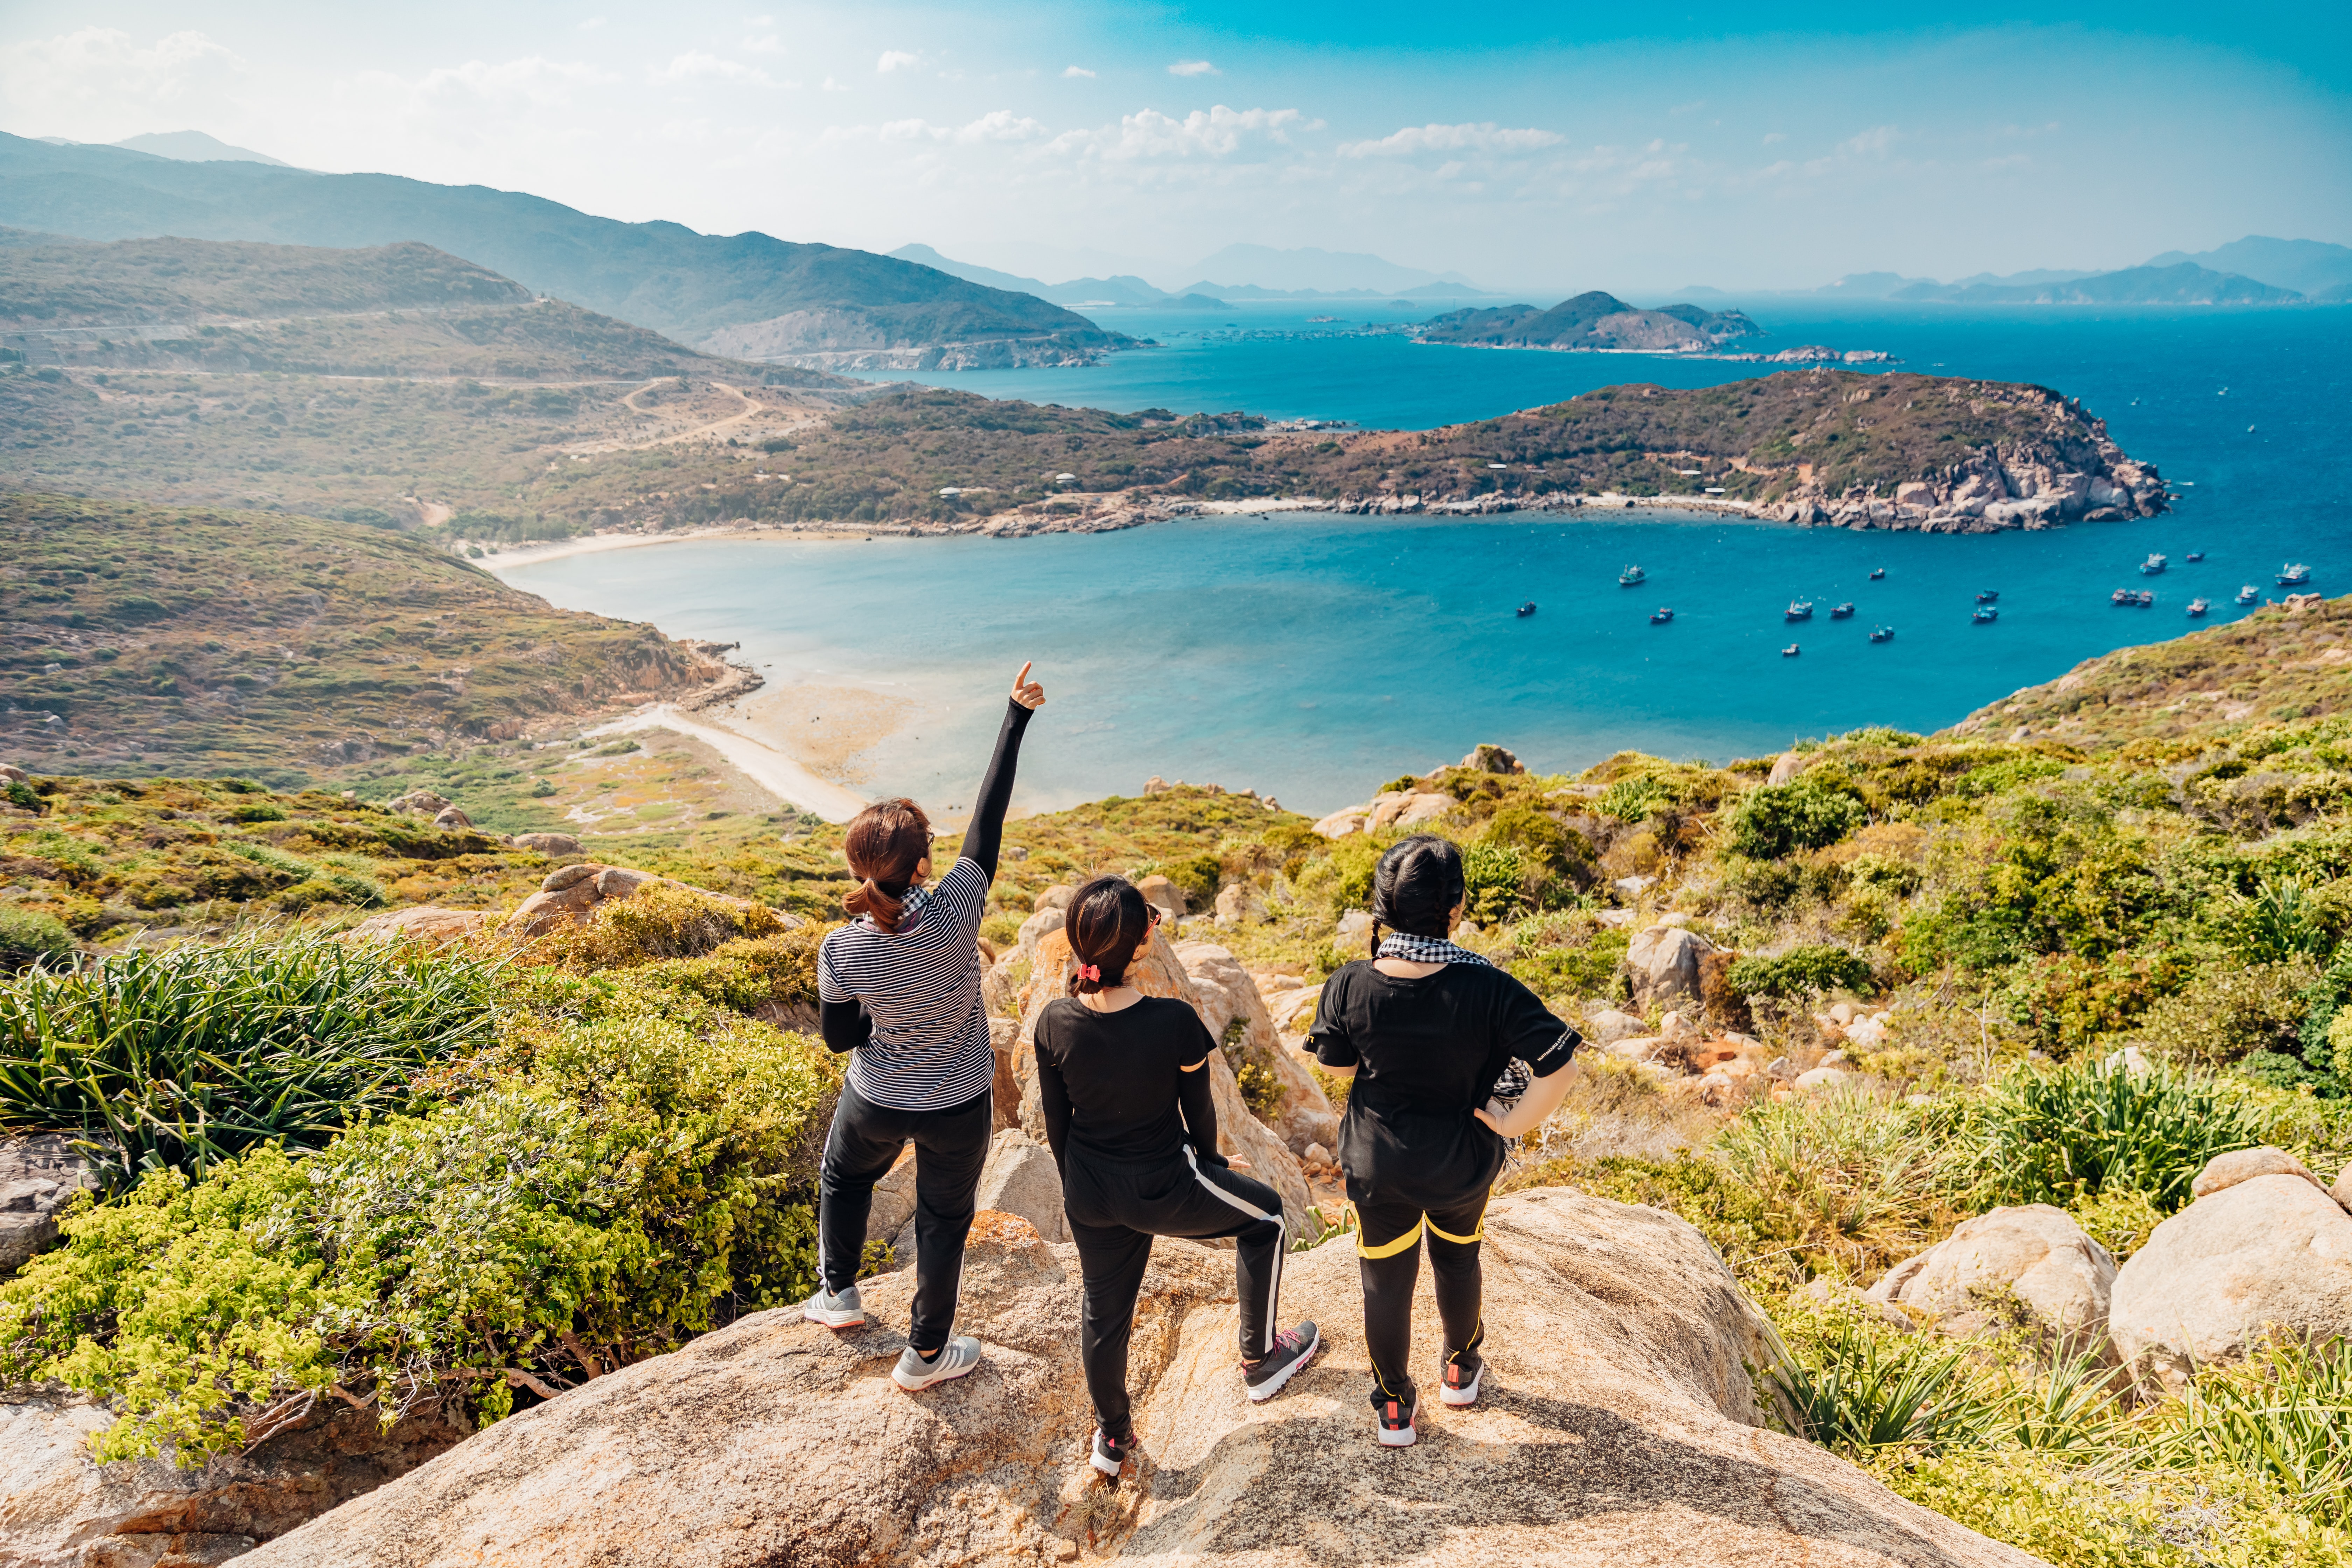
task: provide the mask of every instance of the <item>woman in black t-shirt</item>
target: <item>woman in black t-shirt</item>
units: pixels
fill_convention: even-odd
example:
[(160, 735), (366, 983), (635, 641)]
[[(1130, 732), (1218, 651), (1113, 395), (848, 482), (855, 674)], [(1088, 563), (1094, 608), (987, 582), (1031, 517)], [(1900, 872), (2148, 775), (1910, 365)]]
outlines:
[[(1580, 1038), (1517, 979), (1446, 939), (1462, 912), (1465, 882), (1460, 851), (1443, 837), (1417, 834), (1385, 852), (1374, 873), (1372, 959), (1342, 967), (1324, 986), (1310, 1035), (1319, 1061), (1333, 1076), (1354, 1080), (1339, 1133), (1339, 1155), (1355, 1216), (1379, 1440), (1384, 1446), (1411, 1446), (1417, 1437), (1417, 1391), (1408, 1373), (1412, 1301), (1425, 1229), (1447, 1351), (1441, 1398), (1450, 1406), (1474, 1404), (1484, 1374), (1479, 1244), (1484, 1212), (1508, 1142), (1540, 1124), (1566, 1096), (1566, 1068)], [(1496, 1099), (1507, 1077), (1515, 1104)]]
[(1150, 950), (1158, 911), (1123, 878), (1103, 876), (1083, 885), (1072, 898), (1066, 930), (1076, 962), (1068, 996), (1046, 1004), (1034, 1028), (1035, 1060), (1048, 1141), (1061, 1172), (1065, 1208), (1084, 1278), (1081, 1358), (1099, 1420), (1090, 1461), (1102, 1473), (1118, 1476), (1135, 1440), (1125, 1378), (1134, 1307), (1154, 1236), (1235, 1238), (1242, 1368), (1249, 1399), (1270, 1399), (1314, 1356), (1320, 1341), (1314, 1322), (1276, 1333), (1282, 1261), (1288, 1244), (1280, 1200), (1274, 1188), (1232, 1171), (1217, 1151), (1216, 1115), (1206, 1064), (1218, 1047), (1192, 1008), (1178, 999), (1144, 996), (1124, 976)]

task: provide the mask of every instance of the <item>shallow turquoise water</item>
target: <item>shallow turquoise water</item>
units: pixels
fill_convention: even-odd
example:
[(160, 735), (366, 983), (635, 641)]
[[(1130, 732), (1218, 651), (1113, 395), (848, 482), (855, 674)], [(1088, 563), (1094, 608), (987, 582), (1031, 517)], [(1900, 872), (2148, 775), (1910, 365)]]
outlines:
[[(2332, 468), (2351, 426), (2352, 310), (2022, 318), (1891, 311), (1776, 327), (1780, 340), (1888, 348), (1917, 368), (2038, 381), (2083, 396), (2129, 450), (2193, 485), (2172, 517), (1971, 539), (1857, 532), (1661, 516), (1428, 522), (1294, 516), (1181, 522), (1105, 535), (990, 540), (682, 543), (508, 568), (503, 575), (558, 604), (654, 622), (670, 634), (739, 638), (773, 679), (868, 681), (951, 708), (870, 754), (870, 784), (948, 806), (967, 798), (1013, 669), (1034, 658), (1052, 700), (1033, 730), (1021, 803), (1037, 808), (1139, 788), (1150, 773), (1260, 788), (1305, 811), (1348, 805), (1387, 778), (1498, 740), (1543, 770), (1580, 767), (1622, 747), (1722, 760), (1871, 722), (1927, 731), (2121, 643), (2178, 636), (2191, 595), (2210, 597), (2219, 623), (2242, 582), (2270, 593), (2282, 560), (2307, 561), (2324, 592), (2352, 590), (2352, 516)], [(986, 390), (1114, 406), (1232, 407), (1410, 426), (1467, 418), (1622, 380), (1725, 380), (1754, 369), (1712, 362), (1423, 349), (1389, 338), (1251, 338), (1236, 333), (1183, 359), (1122, 356), (1101, 372), (1001, 373)], [(2116, 610), (2106, 598), (2150, 550), (2172, 556), (2154, 611)], [(1969, 616), (1978, 588), (2000, 590), (2000, 620), (1978, 626)], [(1819, 605), (1810, 625), (1786, 626), (1780, 610), (1799, 595)], [(1614, 576), (1629, 562), (1648, 569), (1647, 585), (1621, 591)], [(1874, 623), (1896, 626), (1893, 643), (1865, 641)], [(1845, 598), (1860, 606), (1849, 622), (1826, 617)], [(1658, 605), (1676, 609), (1671, 626), (1647, 623)]]

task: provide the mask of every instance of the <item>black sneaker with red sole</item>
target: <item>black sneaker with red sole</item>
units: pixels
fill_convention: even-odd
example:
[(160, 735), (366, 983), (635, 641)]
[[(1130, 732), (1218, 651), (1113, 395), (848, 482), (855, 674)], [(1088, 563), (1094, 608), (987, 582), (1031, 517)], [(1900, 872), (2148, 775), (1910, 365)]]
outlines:
[(1409, 1392), (1402, 1399), (1383, 1395), (1375, 1398), (1377, 1436), (1381, 1446), (1398, 1447), (1412, 1446), (1417, 1440), (1418, 1392)]
[(1469, 1406), (1477, 1401), (1486, 1367), (1482, 1358), (1475, 1349), (1459, 1352), (1448, 1361), (1441, 1391), (1443, 1404), (1452, 1407)]

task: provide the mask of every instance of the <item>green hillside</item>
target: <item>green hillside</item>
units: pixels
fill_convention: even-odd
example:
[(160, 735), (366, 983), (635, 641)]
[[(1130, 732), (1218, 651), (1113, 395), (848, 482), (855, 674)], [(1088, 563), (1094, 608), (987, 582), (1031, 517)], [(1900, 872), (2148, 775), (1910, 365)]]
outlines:
[(554, 609), (436, 548), (378, 528), (278, 514), (162, 507), (22, 493), (0, 496), (0, 753), (39, 772), (99, 775), (233, 771), (268, 780), (304, 781), (349, 763), (513, 734), (552, 717), (692, 690), (719, 672), (650, 627)]
[(867, 252), (778, 240), (764, 235), (706, 236), (673, 223), (630, 224), (593, 216), (536, 196), (478, 186), (447, 186), (384, 174), (320, 174), (246, 163), (184, 163), (112, 147), (64, 146), (0, 134), (0, 224), (95, 239), (173, 236), (353, 248), (419, 241), (587, 308), (698, 344), (717, 330), (810, 310), (837, 310), (866, 326), (889, 346), (970, 339), (1028, 338), (1083, 352), (1119, 346), (1129, 341), (1058, 306)]

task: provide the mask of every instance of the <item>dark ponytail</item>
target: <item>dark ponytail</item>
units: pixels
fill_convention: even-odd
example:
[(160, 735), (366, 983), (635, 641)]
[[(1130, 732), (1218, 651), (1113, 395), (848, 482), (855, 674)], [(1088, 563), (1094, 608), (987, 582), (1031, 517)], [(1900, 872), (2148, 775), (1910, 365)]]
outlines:
[(1077, 995), (1112, 989), (1123, 984), (1129, 963), (1154, 923), (1153, 910), (1138, 889), (1123, 876), (1101, 876), (1084, 883), (1072, 897), (1065, 928), (1077, 967), (1067, 984), (1068, 994)]
[(1377, 958), (1383, 928), (1404, 933), (1444, 939), (1449, 934), (1451, 913), (1464, 900), (1466, 884), (1462, 856), (1454, 843), (1435, 835), (1420, 834), (1399, 840), (1381, 856), (1373, 872), (1371, 954)]
[(929, 854), (931, 833), (928, 817), (915, 802), (903, 797), (878, 801), (861, 811), (845, 833), (844, 850), (851, 872), (862, 880), (844, 896), (844, 907), (851, 916), (866, 916), (884, 933), (896, 933), (902, 916), (905, 900), (918, 868)]

